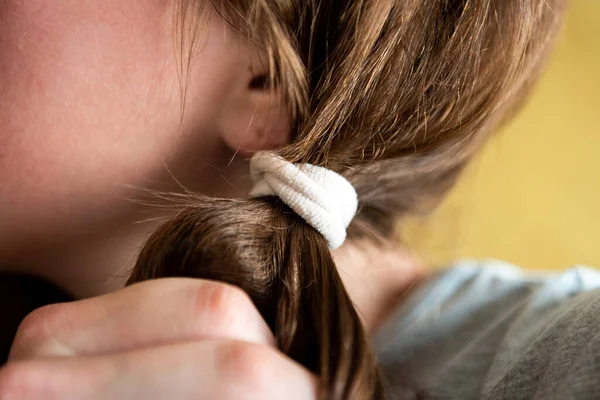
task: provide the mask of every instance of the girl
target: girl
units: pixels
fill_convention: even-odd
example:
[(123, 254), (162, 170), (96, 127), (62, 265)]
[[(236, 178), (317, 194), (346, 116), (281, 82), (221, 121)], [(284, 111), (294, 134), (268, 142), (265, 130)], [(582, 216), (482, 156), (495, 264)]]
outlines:
[[(595, 343), (590, 321), (577, 325), (582, 312), (569, 302), (559, 311), (551, 302), (583, 289), (580, 270), (565, 276), (558, 291), (551, 280), (515, 279), (517, 273), (502, 266), (458, 266), (431, 277), (394, 238), (396, 219), (435, 206), (491, 131), (517, 108), (538, 74), (560, 20), (561, 0), (277, 1), (126, 0), (45, 2), (38, 0), (11, 0), (0, 3), (0, 177), (0, 258), (4, 271), (40, 277), (67, 291), (76, 301), (39, 308), (22, 321), (0, 376), (0, 399), (250, 399), (515, 398), (589, 396), (597, 390), (589, 374), (595, 372), (595, 353), (585, 351), (584, 343)], [(15, 312), (17, 295), (28, 298), (7, 274), (2, 309)], [(559, 345), (571, 326), (585, 342), (571, 340), (564, 352)], [(592, 311), (594, 303), (577, 299)]]

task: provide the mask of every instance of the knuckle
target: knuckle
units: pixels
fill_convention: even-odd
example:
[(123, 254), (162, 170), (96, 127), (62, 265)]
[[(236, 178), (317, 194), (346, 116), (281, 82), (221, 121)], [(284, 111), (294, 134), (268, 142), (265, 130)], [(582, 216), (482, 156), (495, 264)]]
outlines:
[[(244, 392), (243, 393), (260, 395), (268, 392), (275, 378), (280, 358), (276, 350), (266, 346), (239, 341), (223, 343), (217, 350), (216, 355), (216, 367), (220, 374), (230, 383), (223, 386), (234, 389), (236, 393)], [(231, 387), (232, 383), (236, 387)]]
[(60, 332), (64, 330), (64, 326), (66, 322), (70, 317), (69, 312), (73, 310), (69, 303), (48, 305), (35, 310), (24, 318), (16, 332), (10, 351), (9, 358), (11, 361), (28, 359), (34, 356), (49, 355), (74, 355), (73, 350), (63, 342), (59, 340)]
[(240, 288), (230, 285), (218, 283), (214, 283), (209, 287), (204, 286), (195, 289), (193, 305), (193, 317), (192, 317), (194, 329), (204, 332), (209, 329), (215, 333), (225, 334), (233, 330), (239, 329), (243, 329), (244, 323), (252, 313), (253, 305), (248, 295)]
[(236, 314), (240, 310), (247, 309), (251, 302), (249, 296), (241, 289), (234, 286), (223, 284), (216, 284), (210, 291), (207, 307), (215, 314), (219, 315), (223, 314), (228, 315)]
[(37, 343), (42, 343), (50, 339), (51, 335), (49, 328), (58, 317), (58, 315), (63, 311), (64, 306), (60, 304), (56, 304), (52, 305), (47, 305), (37, 309), (32, 312), (25, 317), (19, 326), (12, 346), (27, 345)]

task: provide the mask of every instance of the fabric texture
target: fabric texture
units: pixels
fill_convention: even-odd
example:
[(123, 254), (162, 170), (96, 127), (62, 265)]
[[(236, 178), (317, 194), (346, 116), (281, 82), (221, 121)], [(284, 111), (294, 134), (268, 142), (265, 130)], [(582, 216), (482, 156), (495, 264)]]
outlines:
[(250, 170), (254, 185), (250, 193), (250, 197), (277, 196), (287, 205), (325, 237), (331, 250), (335, 249), (342, 245), (346, 237), (346, 229), (355, 215), (358, 207), (358, 201), (355, 189), (347, 179), (332, 170), (309, 164), (293, 164), (271, 152), (258, 152), (252, 158), (250, 164)]
[(398, 398), (443, 399), (540, 399), (545, 400), (600, 399), (600, 271), (578, 267), (557, 275), (531, 276), (508, 264), (497, 262), (480, 263), (467, 261), (441, 272), (411, 294), (374, 339), (381, 366), (392, 391)]

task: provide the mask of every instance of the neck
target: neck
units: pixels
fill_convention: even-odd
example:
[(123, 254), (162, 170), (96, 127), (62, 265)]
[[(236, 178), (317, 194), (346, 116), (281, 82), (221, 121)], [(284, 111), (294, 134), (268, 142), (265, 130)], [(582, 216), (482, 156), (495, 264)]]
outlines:
[(426, 270), (421, 262), (403, 246), (391, 246), (383, 249), (372, 244), (358, 242), (360, 243), (349, 243), (334, 252), (334, 259), (344, 283), (366, 328), (371, 333), (376, 330), (408, 293), (413, 286), (426, 277)]
[(27, 246), (15, 247), (14, 251), (3, 253), (0, 262), (3, 271), (25, 274), (41, 278), (59, 287), (77, 299), (92, 297), (111, 292), (122, 288), (137, 258), (137, 254), (149, 232), (156, 228), (158, 224), (154, 221), (139, 223), (133, 219), (100, 227), (92, 233), (83, 233), (42, 240), (33, 240)]
[[(42, 248), (29, 252), (31, 259), (22, 264), (15, 262), (17, 272), (39, 276), (57, 285), (77, 298), (86, 298), (117, 290), (123, 286), (137, 257), (137, 253), (148, 233), (156, 227), (157, 222), (148, 222), (140, 224), (126, 224), (129, 228), (86, 237), (81, 237), (62, 251), (52, 251)], [(344, 283), (368, 331), (374, 331), (412, 287), (416, 283), (425, 276), (425, 269), (415, 256), (402, 246), (395, 246), (382, 249), (371, 244), (359, 242), (355, 243), (348, 242), (343, 246), (334, 252), (333, 256)]]

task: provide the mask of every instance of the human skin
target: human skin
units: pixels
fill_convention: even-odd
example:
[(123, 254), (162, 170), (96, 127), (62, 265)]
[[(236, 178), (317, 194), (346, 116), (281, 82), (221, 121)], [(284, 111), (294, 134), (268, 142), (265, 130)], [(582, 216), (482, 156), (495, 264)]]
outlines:
[[(0, 4), (0, 202), (0, 262), (4, 267), (41, 275), (80, 297), (101, 294), (120, 287), (123, 280), (113, 276), (131, 265), (137, 247), (155, 224), (133, 223), (165, 215), (164, 209), (141, 206), (139, 200), (148, 198), (143, 189), (181, 191), (177, 182), (189, 189), (211, 195), (240, 195), (246, 193), (248, 186), (246, 157), (253, 151), (285, 144), (289, 134), (287, 114), (276, 93), (253, 89), (249, 85), (253, 78), (266, 73), (259, 51), (234, 34), (210, 8), (204, 9), (199, 38), (187, 81), (180, 77), (181, 58), (189, 53), (178, 49), (178, 28), (173, 23), (173, 0), (114, 0), (91, 2), (68, 0), (58, 4), (41, 0), (8, 0)], [(185, 110), (182, 117), (182, 83), (186, 84)]]
[[(55, 390), (56, 398), (93, 398), (80, 391), (103, 386), (96, 399), (151, 398), (145, 390), (170, 394), (173, 399), (195, 394), (203, 381), (207, 390), (228, 387), (241, 380), (251, 386), (258, 385), (257, 398), (268, 399), (265, 382), (249, 368), (240, 372), (227, 369), (239, 359), (254, 361), (267, 357), (264, 367), (279, 372), (283, 388), (298, 384), (297, 394), (313, 393), (314, 380), (309, 373), (276, 351), (260, 317), (254, 310), (247, 297), (226, 285), (201, 281), (159, 280), (120, 290), (143, 240), (169, 212), (166, 207), (147, 207), (148, 190), (181, 191), (181, 187), (213, 196), (243, 196), (249, 188), (247, 157), (255, 151), (283, 146), (289, 139), (291, 126), (286, 107), (276, 90), (258, 90), (249, 83), (267, 73), (260, 51), (232, 32), (208, 5), (203, 11), (199, 34), (186, 80), (180, 74), (188, 53), (179, 51), (178, 27), (173, 24), (173, 0), (123, 0), (81, 1), (8, 0), (0, 2), (0, 270), (37, 275), (63, 288), (80, 301), (44, 308), (27, 317), (20, 330), (8, 366), (0, 370), (0, 398), (48, 398), (49, 389)], [(422, 272), (414, 260), (399, 248), (382, 253), (371, 248), (347, 244), (333, 256), (369, 330), (373, 327)], [(185, 375), (185, 369), (172, 369), (172, 364), (189, 365), (192, 370), (213, 371), (211, 355), (226, 353), (224, 374)], [(238, 336), (240, 318), (248, 318), (250, 338)], [(188, 319), (172, 311), (186, 308), (179, 301), (199, 311)], [(122, 335), (102, 336), (98, 327), (106, 323)], [(217, 391), (203, 393), (202, 398), (227, 398)], [(198, 328), (207, 325), (223, 328), (209, 333)], [(190, 285), (193, 297), (185, 290), (173, 290), (178, 285)], [(182, 104), (182, 82), (185, 86), (185, 108)], [(377, 257), (379, 267), (367, 269)], [(150, 314), (144, 304), (156, 304)], [(174, 393), (172, 381), (182, 393)], [(155, 300), (160, 293), (166, 301)]]

